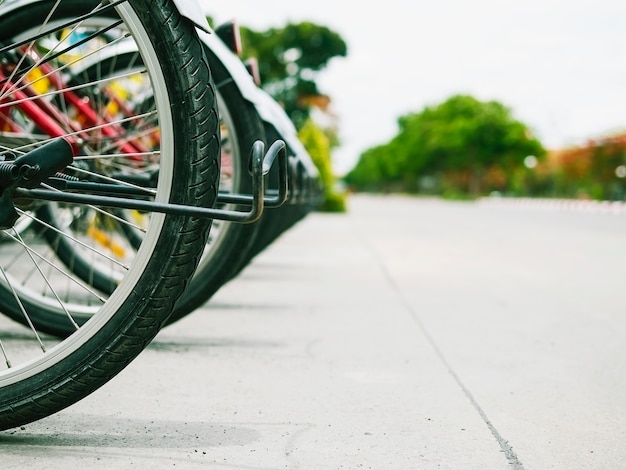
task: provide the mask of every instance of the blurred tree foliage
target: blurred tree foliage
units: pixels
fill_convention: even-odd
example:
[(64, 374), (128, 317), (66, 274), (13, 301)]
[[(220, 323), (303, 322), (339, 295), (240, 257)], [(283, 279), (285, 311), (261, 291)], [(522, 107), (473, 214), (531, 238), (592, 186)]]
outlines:
[(309, 153), (314, 163), (318, 169), (324, 186), (324, 199), (321, 205), (320, 210), (328, 212), (344, 212), (346, 209), (346, 195), (336, 190), (336, 179), (332, 170), (331, 163), (331, 141), (322, 128), (310, 118), (301, 128), (298, 134), (301, 141)]
[(513, 184), (516, 173), (526, 170), (523, 160), (530, 155), (540, 159), (546, 152), (542, 145), (532, 134), (527, 126), (513, 117), (510, 109), (496, 101), (482, 102), (469, 95), (456, 95), (439, 104), (424, 108), (421, 112), (409, 114), (398, 118), (399, 132), (389, 143), (366, 150), (353, 170), (344, 178), (347, 183), (358, 189), (440, 193), (451, 195), (467, 194), (477, 196), (487, 191), (505, 190)]
[(626, 134), (614, 134), (588, 141), (584, 144), (550, 152), (547, 159), (539, 165), (534, 173), (532, 194), (550, 197), (579, 198), (601, 200), (626, 200)]
[[(525, 124), (513, 118), (511, 110), (497, 101), (482, 102), (468, 95), (456, 95), (441, 103), (398, 118), (399, 132), (390, 142), (365, 150), (354, 169), (342, 180), (357, 190), (418, 192), (451, 196), (476, 196), (494, 191), (517, 196), (581, 197), (599, 199), (626, 199), (626, 134), (620, 134), (590, 141), (583, 145), (547, 152)], [(331, 99), (317, 87), (316, 77), (334, 57), (347, 57), (347, 46), (340, 35), (326, 27), (308, 22), (260, 31), (241, 27), (244, 49), (243, 58), (255, 58), (258, 63), (263, 87), (282, 105), (298, 130), (300, 138), (312, 156), (329, 191), (327, 198), (328, 207), (345, 207), (345, 196), (334, 192), (335, 180), (331, 170), (331, 149), (339, 144), (336, 124), (321, 126), (311, 115), (315, 108), (328, 116)]]
[(398, 121), (400, 131), (390, 142), (366, 150), (352, 171), (343, 180), (357, 190), (382, 191), (404, 191), (458, 197), (474, 197), (495, 192), (511, 196), (576, 198), (603, 200), (626, 200), (626, 133), (613, 134), (590, 140), (583, 144), (562, 149), (546, 151), (524, 124), (514, 119), (509, 109), (497, 102), (481, 102), (467, 95), (456, 95), (442, 103), (402, 117)]
[(290, 23), (283, 27), (270, 28), (264, 31), (256, 31), (246, 27), (241, 28), (244, 59), (251, 57), (257, 59), (261, 81), (261, 86), (281, 104), (297, 129), (301, 128), (310, 117), (312, 108), (318, 108), (325, 112), (330, 102), (330, 98), (320, 91), (316, 82), (317, 74), (326, 67), (333, 58), (347, 56), (347, 45), (339, 34), (326, 27), (309, 22)]
[[(318, 169), (324, 186), (325, 197), (320, 209), (325, 211), (342, 212), (346, 210), (345, 195), (336, 190), (336, 180), (332, 170), (332, 148), (338, 145), (338, 131), (330, 110), (330, 97), (320, 91), (316, 82), (317, 74), (325, 68), (334, 57), (347, 57), (347, 45), (340, 35), (326, 27), (309, 22), (289, 23), (284, 27), (258, 31), (245, 27), (241, 27), (244, 60), (252, 58), (257, 61), (261, 82), (261, 87), (280, 103), (298, 131), (301, 140)], [(318, 110), (328, 118), (329, 125), (323, 127), (313, 119), (313, 109)]]

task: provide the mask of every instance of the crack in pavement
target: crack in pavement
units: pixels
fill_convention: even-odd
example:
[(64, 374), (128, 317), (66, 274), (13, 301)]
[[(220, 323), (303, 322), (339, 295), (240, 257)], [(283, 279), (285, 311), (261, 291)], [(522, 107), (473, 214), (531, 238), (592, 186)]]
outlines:
[(404, 307), (423, 334), (435, 353), (454, 380), (463, 392), (486, 425), (504, 453), (512, 469), (517, 470), (525, 470), (523, 465), (514, 450), (495, 427), (486, 414), (469, 389), (468, 389), (454, 370), (433, 338), (430, 334), (403, 292), (393, 278), (383, 259), (373, 246), (364, 238), (362, 234), (357, 235), (363, 242), (379, 266), (383, 276), (389, 285), (396, 293)]

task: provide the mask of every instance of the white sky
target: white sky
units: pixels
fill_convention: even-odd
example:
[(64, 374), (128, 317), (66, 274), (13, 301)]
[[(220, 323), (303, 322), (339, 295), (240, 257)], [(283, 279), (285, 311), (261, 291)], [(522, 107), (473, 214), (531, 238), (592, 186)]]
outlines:
[(436, 104), (457, 93), (468, 93), (482, 100), (496, 99), (512, 109), (515, 116), (531, 127), (546, 147), (558, 147), (572, 144), (626, 127), (626, 3), (622, 0), (527, 0), (513, 3), (500, 0), (388, 0), (381, 2), (350, 2), (339, 0), (229, 0), (221, 2), (199, 0), (205, 10), (218, 22), (236, 19), (243, 25), (256, 29), (285, 26), (288, 22), (311, 21), (330, 28), (340, 34), (348, 45), (348, 57), (334, 60), (317, 78), (320, 89), (331, 97), (333, 110), (338, 115), (342, 146), (333, 153), (335, 170), (340, 174), (350, 169), (364, 150), (389, 141), (398, 132), (397, 118), (403, 114), (420, 111), (426, 105)]

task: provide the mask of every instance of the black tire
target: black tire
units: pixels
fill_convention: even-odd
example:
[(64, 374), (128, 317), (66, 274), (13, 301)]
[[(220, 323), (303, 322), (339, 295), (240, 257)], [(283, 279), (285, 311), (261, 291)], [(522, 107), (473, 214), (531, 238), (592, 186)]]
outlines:
[[(250, 224), (215, 221), (205, 251), (198, 268), (183, 295), (177, 302), (174, 310), (166, 324), (170, 324), (186, 316), (205, 303), (227, 282), (232, 278), (240, 265), (247, 259), (259, 232), (260, 226), (259, 222)], [(247, 170), (249, 162), (250, 151), (257, 140), (265, 141), (265, 134), (263, 124), (252, 104), (245, 100), (236, 84), (230, 76), (228, 70), (207, 47), (205, 51), (216, 84), (221, 121), (228, 137), (226, 142), (222, 133), (222, 148), (229, 148), (236, 174), (231, 185), (225, 185), (223, 177), (219, 186), (233, 193), (252, 194), (252, 182)], [(247, 208), (233, 205), (226, 208), (232, 210), (247, 210)]]
[[(77, 402), (110, 380), (141, 352), (158, 332), (170, 314), (177, 299), (195, 270), (208, 236), (211, 221), (187, 217), (153, 214), (143, 243), (117, 288), (109, 297), (103, 296), (101, 305), (95, 308), (90, 320), (64, 340), (39, 336), (36, 327), (16, 336), (9, 321), (0, 320), (0, 343), (6, 368), (0, 369), (0, 430), (16, 427), (45, 417)], [(158, 202), (215, 206), (219, 173), (219, 143), (215, 93), (202, 47), (191, 25), (178, 14), (170, 0), (130, 0), (119, 8), (129, 31), (140, 41), (151, 82), (160, 87), (159, 124), (161, 130), (159, 183), (155, 198)], [(60, 298), (44, 300), (42, 295), (12, 283), (13, 293), (6, 282), (0, 283), (0, 309), (7, 315), (40, 310), (47, 314), (57, 300), (74, 314), (73, 308), (93, 309), (81, 298), (70, 303)], [(0, 17), (0, 41), (5, 45), (7, 40), (43, 18), (47, 11), (40, 6), (54, 3), (42, 2)], [(4, 242), (0, 247), (0, 263), (3, 273), (10, 276), (14, 265), (9, 265), (3, 254), (12, 244)], [(41, 339), (34, 344), (31, 352), (29, 337)], [(44, 354), (39, 350), (47, 342), (51, 345)], [(31, 234), (33, 243), (40, 242), (34, 230)], [(22, 300), (19, 307), (14, 299), (14, 293)], [(21, 355), (26, 346), (30, 355)], [(24, 235), (24, 244), (31, 243)], [(38, 251), (40, 245), (31, 245)]]

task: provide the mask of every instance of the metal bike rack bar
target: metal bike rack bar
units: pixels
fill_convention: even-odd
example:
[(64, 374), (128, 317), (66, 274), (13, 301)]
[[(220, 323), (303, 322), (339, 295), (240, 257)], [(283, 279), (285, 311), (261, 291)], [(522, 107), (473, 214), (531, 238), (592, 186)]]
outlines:
[[(250, 205), (249, 211), (241, 211), (211, 208), (188, 205), (161, 203), (151, 201), (114, 196), (76, 193), (45, 189), (29, 189), (18, 186), (13, 189), (13, 198), (63, 202), (161, 213), (222, 220), (240, 223), (253, 223), (260, 219), (265, 207), (278, 207), (288, 199), (288, 175), (286, 147), (284, 140), (277, 140), (270, 147), (264, 156), (265, 145), (260, 141), (255, 142), (251, 151), (250, 162), (250, 172), (252, 180), (252, 195), (220, 194), (217, 202)], [(89, 187), (95, 192), (115, 193), (117, 191), (124, 192), (123, 185), (68, 181), (62, 180), (56, 183), (68, 190), (80, 188), (86, 191)], [(265, 197), (265, 177), (278, 159), (279, 181), (278, 195)]]
[[(289, 196), (288, 179), (288, 169), (285, 143), (281, 140), (277, 140), (269, 148), (263, 160), (263, 176), (266, 176), (270, 171), (277, 157), (278, 158), (279, 180), (278, 191), (271, 191), (273, 196), (264, 196), (264, 208), (274, 208), (282, 206), (287, 200)], [(220, 203), (235, 204), (253, 204), (254, 200), (253, 196), (227, 193), (218, 193), (217, 201)]]

